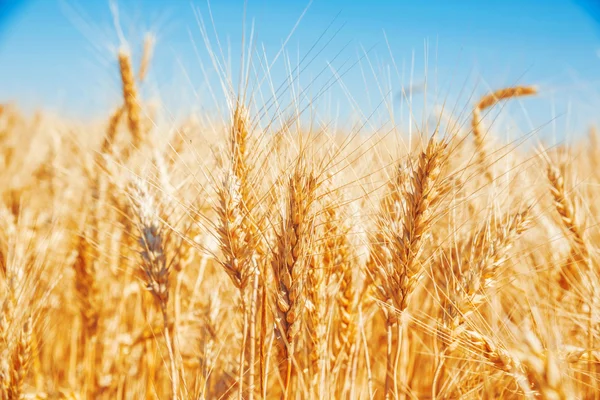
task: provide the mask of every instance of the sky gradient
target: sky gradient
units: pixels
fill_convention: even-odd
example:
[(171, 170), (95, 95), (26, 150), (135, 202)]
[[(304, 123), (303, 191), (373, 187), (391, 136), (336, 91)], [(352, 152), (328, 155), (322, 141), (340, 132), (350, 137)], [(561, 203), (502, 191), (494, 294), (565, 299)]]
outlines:
[[(478, 97), (489, 89), (517, 83), (538, 85), (542, 93), (539, 99), (520, 102), (528, 113), (517, 105), (510, 108), (533, 129), (549, 123), (555, 130), (580, 129), (591, 122), (599, 107), (600, 26), (595, 2), (502, 0), (449, 2), (445, 0), (409, 1), (368, 1), (313, 0), (286, 46), (287, 51), (270, 70), (272, 83), (277, 87), (285, 81), (289, 71), (305, 57), (299, 82), (307, 97), (317, 98), (316, 105), (328, 110), (331, 115), (344, 114), (355, 107), (365, 115), (389, 113), (381, 104), (384, 97), (394, 112), (406, 119), (408, 110), (398, 93), (411, 82), (418, 87), (427, 78), (427, 98), (416, 92), (413, 97), (415, 108), (447, 101), (447, 108), (467, 106), (471, 95)], [(0, 2), (3, 11), (12, 11), (0, 17), (0, 101), (14, 100), (27, 109), (42, 107), (71, 116), (102, 117), (110, 113), (120, 94), (115, 54), (121, 43), (108, 0), (31, 0), (19, 2)], [(212, 31), (208, 3), (204, 1), (118, 0), (119, 24), (136, 60), (145, 31), (156, 32), (157, 44), (150, 76), (143, 89), (148, 97), (160, 95), (164, 105), (173, 112), (190, 108), (210, 108), (214, 101), (209, 88), (219, 91), (218, 78), (205, 48), (197, 18), (199, 13), (207, 23), (211, 42), (215, 45), (217, 35), (226, 52), (230, 48), (232, 71), (238, 71), (244, 16), (244, 1), (222, 0), (210, 3), (216, 34)], [(307, 1), (247, 0), (246, 31), (254, 24), (255, 55), (265, 53), (271, 61), (308, 5)], [(260, 71), (259, 56), (254, 55), (256, 67)], [(289, 89), (282, 97), (291, 96)]]

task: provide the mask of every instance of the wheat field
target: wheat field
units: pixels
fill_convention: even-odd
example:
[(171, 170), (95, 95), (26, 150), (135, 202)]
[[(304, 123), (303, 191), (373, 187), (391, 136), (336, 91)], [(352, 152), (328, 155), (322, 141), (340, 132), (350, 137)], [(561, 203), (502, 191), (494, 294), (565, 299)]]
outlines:
[(42, 112), (27, 116), (13, 103), (0, 107), (0, 399), (521, 399), (590, 399), (599, 397), (600, 323), (600, 287), (599, 244), (600, 147), (594, 130), (579, 140), (555, 146), (501, 140), (488, 113), (514, 101), (533, 102), (541, 89), (523, 84), (477, 94), (461, 115), (440, 114), (435, 124), (408, 135), (395, 129), (366, 133), (360, 129), (339, 131), (326, 124), (312, 124), (301, 117), (298, 106), (264, 121), (264, 106), (244, 90), (230, 91), (222, 119), (197, 114), (165, 125), (157, 123), (157, 111), (139, 90), (152, 63), (152, 41), (147, 41), (138, 64), (124, 47), (114, 58), (114, 74), (122, 83), (122, 99), (102, 123), (78, 123)]

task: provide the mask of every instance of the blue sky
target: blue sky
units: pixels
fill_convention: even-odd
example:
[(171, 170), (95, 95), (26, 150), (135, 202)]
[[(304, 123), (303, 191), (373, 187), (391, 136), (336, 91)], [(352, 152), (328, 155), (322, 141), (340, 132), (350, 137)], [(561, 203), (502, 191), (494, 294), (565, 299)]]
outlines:
[[(418, 86), (427, 77), (427, 98), (417, 92), (413, 98), (415, 106), (447, 100), (448, 107), (465, 107), (472, 93), (477, 97), (492, 88), (519, 83), (536, 83), (543, 92), (539, 99), (523, 101), (527, 115), (518, 104), (510, 108), (532, 128), (548, 123), (554, 114), (553, 130), (580, 128), (592, 121), (600, 105), (598, 95), (600, 64), (600, 24), (589, 11), (596, 8), (591, 0), (584, 7), (572, 1), (518, 1), (512, 0), (466, 1), (429, 0), (367, 1), (313, 0), (286, 47), (287, 53), (272, 66), (271, 74), (275, 87), (286, 81), (287, 60), (293, 66), (308, 53), (299, 82), (308, 97), (316, 97), (322, 88), (329, 85), (337, 72), (345, 71), (338, 83), (334, 83), (315, 103), (330, 115), (345, 114), (354, 106), (367, 115), (388, 113), (380, 104), (390, 87), (395, 94), (412, 82)], [(72, 116), (102, 117), (110, 113), (119, 98), (119, 83), (115, 55), (120, 43), (108, 0), (24, 0), (0, 21), (0, 101), (14, 100), (27, 109), (42, 107)], [(198, 10), (209, 26), (211, 39), (215, 43), (206, 0), (197, 1), (118, 0), (119, 20), (124, 36), (131, 44), (134, 58), (139, 55), (143, 34), (149, 30), (157, 34), (157, 46), (150, 76), (143, 89), (148, 99), (160, 94), (164, 105), (174, 114), (187, 108), (210, 108), (214, 103), (209, 88), (219, 91), (218, 78), (208, 57), (194, 10)], [(246, 32), (254, 22), (255, 48), (273, 58), (307, 6), (308, 1), (247, 0)], [(216, 32), (224, 47), (230, 47), (232, 69), (238, 71), (244, 12), (244, 0), (215, 0), (210, 3)], [(400, 96), (387, 96), (394, 112), (406, 119), (408, 108), (400, 102)]]

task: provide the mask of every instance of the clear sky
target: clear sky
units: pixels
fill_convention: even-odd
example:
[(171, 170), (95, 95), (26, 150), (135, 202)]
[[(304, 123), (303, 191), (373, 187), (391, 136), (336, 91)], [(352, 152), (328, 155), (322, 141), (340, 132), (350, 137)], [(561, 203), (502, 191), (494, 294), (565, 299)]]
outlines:
[[(286, 47), (287, 53), (273, 65), (271, 73), (275, 87), (285, 81), (287, 69), (292, 68), (306, 55), (299, 81), (308, 96), (316, 97), (338, 72), (343, 75), (318, 102), (335, 114), (337, 107), (347, 110), (353, 104), (368, 115), (377, 108), (390, 86), (396, 94), (412, 80), (416, 86), (423, 82), (427, 71), (427, 99), (415, 92), (415, 103), (442, 101), (447, 97), (449, 106), (464, 106), (472, 92), (478, 97), (488, 89), (516, 83), (534, 83), (543, 91), (539, 99), (521, 102), (531, 115), (526, 115), (519, 106), (513, 107), (515, 113), (531, 119), (531, 128), (547, 123), (554, 113), (560, 127), (582, 126), (593, 121), (599, 107), (600, 61), (600, 23), (590, 11), (598, 10), (592, 0), (583, 5), (569, 0), (462, 0), (379, 0), (367, 1), (315, 0), (309, 5), (307, 1), (247, 0), (246, 31), (254, 23), (255, 49), (271, 61), (308, 5), (307, 10)], [(109, 113), (120, 97), (115, 53), (120, 43), (108, 0), (23, 0), (0, 18), (0, 101), (15, 100), (27, 108), (42, 107), (70, 115), (102, 117)], [(149, 98), (157, 92), (172, 112), (185, 106), (210, 108), (212, 100), (209, 87), (219, 90), (217, 75), (208, 57), (196, 16), (196, 9), (208, 24), (212, 43), (216, 44), (206, 0), (116, 0), (122, 32), (132, 46), (134, 57), (139, 54), (143, 35), (149, 29), (157, 34), (157, 46), (150, 76), (144, 88)], [(237, 72), (244, 17), (244, 0), (214, 0), (210, 3), (216, 32), (226, 52), (230, 46), (232, 68)], [(400, 103), (399, 96), (390, 96), (395, 113), (407, 113)], [(4, 9), (15, 1), (0, 1)]]

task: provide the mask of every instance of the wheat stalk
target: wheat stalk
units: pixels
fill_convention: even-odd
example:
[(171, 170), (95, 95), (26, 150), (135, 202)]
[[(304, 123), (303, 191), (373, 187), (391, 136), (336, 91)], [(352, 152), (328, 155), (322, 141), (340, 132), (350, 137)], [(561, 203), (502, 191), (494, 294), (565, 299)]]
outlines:
[(492, 182), (494, 179), (488, 163), (488, 155), (485, 146), (485, 139), (481, 129), (481, 112), (495, 105), (503, 100), (519, 97), (533, 95), (537, 93), (537, 88), (530, 86), (516, 86), (514, 87), (504, 88), (488, 94), (482, 97), (474, 108), (472, 114), (472, 119), (471, 123), (473, 136), (476, 149), (476, 156), (477, 162), (488, 182)]

